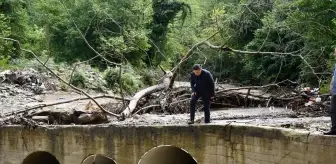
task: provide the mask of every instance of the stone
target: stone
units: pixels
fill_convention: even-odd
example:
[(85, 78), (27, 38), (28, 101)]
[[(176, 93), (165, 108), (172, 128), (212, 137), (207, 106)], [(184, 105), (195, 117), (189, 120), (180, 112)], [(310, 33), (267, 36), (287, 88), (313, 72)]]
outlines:
[(1, 98), (7, 98), (8, 97), (6, 93), (5, 94), (1, 94), (1, 96), (0, 94)]
[(33, 116), (32, 119), (33, 120), (35, 121), (48, 123), (49, 121), (49, 116)]
[(43, 102), (43, 98), (40, 96), (38, 95), (33, 98), (33, 99), (38, 101), (39, 102)]
[(77, 119), (77, 123), (82, 124), (97, 124), (106, 123), (108, 120), (106, 114), (105, 114), (101, 112), (97, 112), (93, 113), (84, 113), (80, 115)]
[(64, 109), (54, 108), (48, 109), (47, 107), (47, 109), (39, 111), (34, 114), (34, 116), (49, 116), (49, 119), (50, 123), (67, 124), (73, 123), (74, 122), (74, 118), (76, 118), (75, 114), (75, 110), (73, 109)]

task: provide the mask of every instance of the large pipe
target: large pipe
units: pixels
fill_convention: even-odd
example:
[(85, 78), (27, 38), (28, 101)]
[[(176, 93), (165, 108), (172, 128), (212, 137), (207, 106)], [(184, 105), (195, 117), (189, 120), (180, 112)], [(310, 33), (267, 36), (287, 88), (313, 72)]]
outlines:
[(108, 157), (104, 155), (98, 154), (93, 154), (95, 155), (91, 155), (84, 159), (81, 164), (117, 164), (113, 159)]
[(26, 157), (22, 163), (23, 164), (60, 164), (58, 160), (57, 160), (55, 156), (54, 156), (48, 152), (42, 151), (36, 151), (38, 152), (34, 152), (30, 154)]
[(197, 162), (189, 153), (182, 149), (174, 146), (168, 145), (163, 145), (154, 148), (145, 153), (142, 157), (138, 163), (139, 164), (197, 164)]

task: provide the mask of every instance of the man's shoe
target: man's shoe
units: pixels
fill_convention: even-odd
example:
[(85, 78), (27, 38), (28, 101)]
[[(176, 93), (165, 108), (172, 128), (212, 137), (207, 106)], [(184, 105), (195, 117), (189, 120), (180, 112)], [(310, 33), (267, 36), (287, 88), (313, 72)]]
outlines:
[(189, 125), (194, 124), (194, 121), (188, 121), (188, 123)]
[(336, 131), (331, 131), (323, 133), (325, 135), (336, 135)]

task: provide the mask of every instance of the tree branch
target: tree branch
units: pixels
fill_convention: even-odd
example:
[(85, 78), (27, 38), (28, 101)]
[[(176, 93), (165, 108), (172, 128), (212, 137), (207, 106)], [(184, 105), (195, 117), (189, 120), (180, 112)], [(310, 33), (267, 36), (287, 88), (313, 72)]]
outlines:
[[(30, 111), (31, 110), (47, 107), (57, 105), (69, 103), (77, 101), (86, 100), (91, 99), (87, 97), (85, 98), (77, 98), (69, 100), (62, 101), (50, 103), (39, 104), (32, 107), (17, 111), (13, 112), (11, 112), (4, 114), (5, 117), (8, 116), (12, 115), (12, 113), (18, 114)], [(93, 97), (91, 97), (95, 99), (104, 98), (110, 98), (112, 99), (123, 100), (123, 99), (122, 97), (107, 95), (102, 95)], [(125, 100), (130, 101), (130, 99), (124, 99)]]

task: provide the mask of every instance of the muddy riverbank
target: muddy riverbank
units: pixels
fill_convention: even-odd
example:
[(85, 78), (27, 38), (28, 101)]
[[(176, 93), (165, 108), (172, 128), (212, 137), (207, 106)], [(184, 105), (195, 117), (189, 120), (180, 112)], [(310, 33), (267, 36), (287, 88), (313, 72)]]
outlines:
[[(324, 103), (320, 108), (319, 106), (307, 107), (293, 110), (289, 107), (278, 108), (274, 107), (240, 108), (226, 108), (212, 109), (211, 114), (212, 124), (225, 124), (234, 123), (254, 125), (265, 126), (270, 126), (301, 129), (305, 129), (311, 131), (323, 131), (328, 129), (330, 125), (330, 119)], [(86, 98), (86, 96), (76, 93), (71, 90), (63, 91), (56, 86), (59, 85), (50, 78), (41, 82), (35, 79), (37, 82), (31, 81), (21, 85), (7, 82), (0, 83), (0, 124), (20, 124), (20, 121), (5, 121), (5, 116), (12, 115), (13, 118), (20, 117), (15, 112), (41, 104), (45, 104), (62, 101), (80, 98)], [(121, 121), (114, 117), (108, 116), (105, 123), (111, 125), (162, 125), (185, 124), (187, 123), (189, 117), (189, 113), (179, 114), (162, 114), (153, 112), (140, 115), (134, 115), (130, 118), (126, 118), (126, 120)], [(84, 109), (91, 100), (86, 99), (63, 104), (56, 105), (33, 110), (33, 112), (56, 111), (66, 111), (75, 110), (80, 111)], [(124, 102), (109, 98), (100, 98), (96, 100), (101, 104), (104, 104), (107, 110), (117, 113), (122, 111), (123, 103)], [(203, 116), (203, 111), (198, 111), (196, 114), (196, 124), (202, 124)], [(92, 96), (102, 95), (102, 93), (90, 90), (85, 91)], [(103, 94), (114, 95), (111, 91)], [(43, 125), (50, 125), (50, 122), (44, 122)], [(222, 85), (226, 88), (230, 88), (230, 85)], [(35, 78), (29, 77), (30, 80)], [(240, 92), (246, 92), (244, 90)], [(54, 87), (49, 86), (54, 85)], [(71, 123), (73, 125), (77, 124)]]

